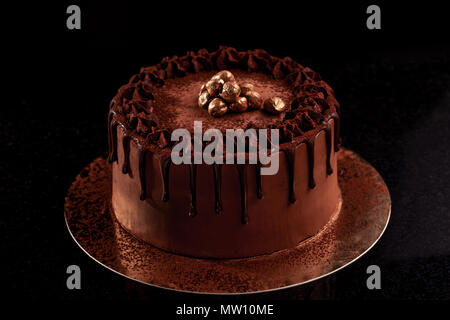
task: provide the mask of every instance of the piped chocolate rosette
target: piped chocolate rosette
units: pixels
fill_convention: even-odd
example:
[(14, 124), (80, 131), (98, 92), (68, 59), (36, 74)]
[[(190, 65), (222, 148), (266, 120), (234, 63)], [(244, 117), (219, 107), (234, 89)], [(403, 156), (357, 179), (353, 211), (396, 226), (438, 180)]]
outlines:
[(216, 117), (221, 117), (229, 112), (240, 113), (249, 110), (258, 110), (262, 109), (271, 114), (278, 114), (286, 111), (286, 105), (282, 99), (278, 97), (272, 97), (263, 101), (262, 96), (256, 91), (254, 86), (250, 83), (246, 83), (239, 85), (234, 75), (229, 70), (222, 70), (214, 75), (207, 83), (202, 85), (199, 93), (198, 102), (199, 107), (206, 109), (211, 116)]
[[(339, 132), (340, 124), (340, 106), (335, 98), (333, 89), (323, 80), (318, 73), (288, 57), (282, 58), (275, 57), (260, 49), (244, 51), (240, 51), (230, 47), (221, 47), (217, 50), (210, 52), (205, 49), (189, 52), (185, 55), (162, 58), (161, 62), (153, 66), (141, 68), (139, 73), (132, 76), (128, 83), (121, 87), (111, 102), (108, 119), (110, 131), (109, 143), (111, 160), (117, 158), (114, 140), (114, 133), (119, 126), (145, 149), (169, 150), (173, 145), (170, 139), (173, 128), (171, 124), (179, 126), (180, 121), (174, 121), (171, 112), (176, 106), (167, 106), (168, 99), (157, 98), (164, 89), (176, 82), (189, 78), (201, 78), (203, 73), (208, 75), (193, 91), (192, 106), (197, 108), (198, 91), (211, 75), (226, 70), (231, 70), (242, 79), (241, 87), (241, 95), (245, 94), (245, 83), (252, 83), (265, 99), (278, 95), (286, 105), (286, 110), (277, 116), (265, 117), (265, 125), (255, 117), (247, 117), (257, 112), (246, 112), (246, 115), (232, 112), (221, 118), (227, 123), (236, 123), (236, 116), (241, 115), (246, 127), (280, 129), (280, 143), (300, 143), (305, 140), (307, 135), (312, 136), (328, 128), (326, 124), (330, 119), (334, 119), (334, 144), (337, 149), (341, 141)], [(283, 90), (293, 96), (281, 96), (275, 93), (268, 95), (262, 91), (271, 91), (269, 87), (260, 87), (266, 83), (268, 78), (284, 86)], [(203, 118), (199, 113), (186, 113), (185, 117), (189, 120)], [(205, 118), (216, 119), (208, 114), (203, 120), (205, 124), (209, 121)], [(241, 74), (246, 72), (250, 75), (243, 80)], [(184, 107), (190, 103), (183, 101), (179, 106)], [(216, 126), (221, 122), (211, 121), (211, 125)], [(261, 109), (270, 105), (263, 102)], [(167, 89), (172, 95), (174, 90)], [(271, 115), (268, 111), (263, 115)], [(256, 83), (251, 82), (257, 77)], [(248, 122), (245, 118), (251, 118)]]

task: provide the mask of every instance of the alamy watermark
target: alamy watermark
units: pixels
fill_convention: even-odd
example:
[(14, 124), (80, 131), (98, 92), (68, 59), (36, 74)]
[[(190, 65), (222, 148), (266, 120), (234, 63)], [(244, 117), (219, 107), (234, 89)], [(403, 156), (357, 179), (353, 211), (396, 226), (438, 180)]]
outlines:
[(371, 275), (366, 279), (366, 285), (369, 290), (372, 290), (377, 289), (377, 290), (381, 289), (381, 270), (379, 266), (377, 265), (371, 265), (367, 267), (366, 272), (366, 273)]
[[(187, 129), (180, 128), (173, 131), (171, 137), (171, 141), (179, 141), (172, 149), (171, 157), (173, 164), (199, 164), (203, 163), (210, 164), (244, 164), (248, 161), (249, 164), (261, 163), (261, 175), (273, 175), (277, 173), (279, 168), (279, 129), (270, 129), (270, 142), (268, 138), (268, 129), (248, 129), (244, 131), (243, 129), (225, 129), (225, 138), (221, 131), (217, 129), (208, 129), (203, 134), (202, 127), (202, 121), (194, 121), (194, 127), (193, 138)], [(203, 148), (203, 142), (210, 142)]]
[(66, 13), (70, 15), (67, 17), (66, 23), (66, 27), (70, 30), (75, 30), (73, 29), (80, 30), (81, 28), (81, 10), (79, 6), (77, 5), (71, 5), (67, 7), (66, 12)]
[(81, 289), (81, 270), (79, 266), (77, 265), (71, 265), (67, 267), (66, 272), (69, 276), (68, 276), (66, 281), (66, 285), (69, 290), (77, 289)]
[(366, 25), (369, 30), (372, 30), (377, 29), (377, 30), (381, 29), (381, 10), (379, 6), (377, 5), (371, 5), (367, 7), (366, 13), (371, 15), (367, 18), (366, 23)]

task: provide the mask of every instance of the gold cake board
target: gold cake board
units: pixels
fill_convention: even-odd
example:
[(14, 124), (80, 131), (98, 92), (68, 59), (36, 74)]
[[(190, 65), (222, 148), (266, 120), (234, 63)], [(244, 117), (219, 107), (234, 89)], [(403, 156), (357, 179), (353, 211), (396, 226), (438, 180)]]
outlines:
[(238, 294), (263, 292), (296, 286), (316, 280), (331, 274), (349, 265), (370, 250), (382, 235), (389, 221), (391, 209), (391, 202), (388, 189), (379, 173), (367, 162), (350, 150), (342, 149), (338, 154), (338, 178), (343, 200), (341, 209), (317, 235), (302, 242), (296, 247), (257, 257), (234, 259), (206, 259), (187, 257), (166, 252), (136, 239), (121, 227), (110, 210), (111, 186), (111, 173), (110, 166), (104, 158), (97, 158), (81, 171), (69, 189), (65, 204), (65, 217), (68, 230), (77, 244), (94, 260), (106, 268), (128, 278), (153, 286), (178, 291), (209, 294)]

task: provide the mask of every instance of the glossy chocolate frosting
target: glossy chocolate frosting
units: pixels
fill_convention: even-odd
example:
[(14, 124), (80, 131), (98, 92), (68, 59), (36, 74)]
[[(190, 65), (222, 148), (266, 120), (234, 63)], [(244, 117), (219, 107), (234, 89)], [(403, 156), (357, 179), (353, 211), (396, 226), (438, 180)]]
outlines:
[[(337, 185), (335, 153), (339, 144), (339, 106), (330, 87), (312, 70), (304, 67), (289, 58), (282, 59), (270, 56), (263, 50), (240, 52), (228, 47), (222, 47), (217, 51), (209, 53), (205, 49), (182, 57), (165, 58), (159, 65), (141, 69), (140, 73), (132, 77), (129, 83), (121, 88), (112, 101), (108, 118), (109, 132), (110, 161), (113, 165), (113, 195), (112, 204), (118, 221), (135, 236), (161, 248), (177, 253), (203, 257), (228, 258), (263, 254), (290, 247), (319, 231), (339, 206), (340, 193)], [(170, 135), (174, 129), (185, 128), (192, 131), (194, 120), (203, 120), (203, 130), (210, 128), (226, 129), (275, 128), (280, 129), (280, 169), (278, 175), (261, 177), (259, 165), (172, 165), (170, 157), (171, 142)], [(232, 71), (239, 83), (252, 83), (264, 99), (277, 95), (289, 105), (287, 111), (275, 116), (256, 110), (238, 114), (228, 114), (221, 118), (214, 118), (196, 105), (199, 89), (216, 71), (225, 69)], [(233, 239), (224, 239), (225, 234), (233, 234)]]

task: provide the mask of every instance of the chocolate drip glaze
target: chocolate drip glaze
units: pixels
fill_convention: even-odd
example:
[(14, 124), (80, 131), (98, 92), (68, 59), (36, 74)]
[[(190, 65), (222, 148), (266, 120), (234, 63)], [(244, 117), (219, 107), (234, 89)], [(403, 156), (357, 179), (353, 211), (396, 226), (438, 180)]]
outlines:
[(189, 166), (190, 186), (191, 200), (190, 207), (189, 216), (193, 217), (197, 215), (196, 196), (196, 191), (197, 171), (197, 165), (195, 164), (190, 164)]
[(124, 134), (122, 143), (123, 147), (124, 155), (124, 160), (122, 169), (122, 173), (125, 174), (130, 173), (129, 170), (129, 166), (130, 140), (130, 136)]
[(215, 187), (215, 210), (216, 214), (220, 214), (222, 210), (221, 191), (221, 186), (222, 176), (221, 171), (222, 169), (222, 165), (218, 164), (213, 164), (214, 185)]
[(324, 130), (325, 132), (326, 144), (327, 152), (326, 157), (327, 155), (326, 162), (327, 170), (327, 174), (330, 175), (333, 173), (333, 170), (331, 166), (331, 143), (332, 145), (331, 138), (332, 140), (331, 133), (331, 127), (329, 123), (327, 122), (326, 121)]
[(308, 178), (309, 188), (313, 189), (316, 186), (314, 176), (314, 155), (315, 137), (309, 138), (311, 139), (306, 140), (307, 151), (308, 159)]
[[(309, 188), (313, 189), (316, 185), (314, 177), (314, 160), (315, 136), (314, 136), (296, 145), (291, 145), (282, 149), (285, 153), (288, 164), (289, 172), (289, 201), (293, 204), (296, 200), (294, 187), (295, 181), (294, 182), (295, 165), (295, 153), (296, 147), (302, 143), (305, 143), (307, 148), (308, 164), (308, 182)], [(332, 144), (331, 133), (331, 128), (329, 120), (333, 118), (335, 125), (335, 133), (334, 135), (335, 139), (334, 144), (336, 153), (339, 149), (339, 138), (339, 124), (340, 122), (338, 113), (333, 112), (328, 116), (328, 120), (324, 123), (322, 128), (319, 132), (323, 130), (325, 133), (327, 156), (326, 158), (327, 174), (330, 175), (334, 172), (331, 166), (331, 148)]]
[[(308, 166), (308, 182), (309, 188), (313, 189), (316, 185), (314, 177), (314, 160), (315, 136), (314, 136), (298, 144), (289, 146), (282, 148), (286, 156), (286, 159), (288, 163), (289, 173), (289, 201), (293, 204), (296, 200), (294, 187), (295, 181), (294, 175), (295, 173), (295, 153), (296, 147), (305, 142), (307, 148)], [(332, 144), (331, 137), (331, 127), (328, 121), (327, 121), (319, 132), (323, 130), (325, 133), (327, 156), (326, 158), (327, 174), (330, 175), (334, 172), (331, 166), (331, 148)], [(335, 127), (335, 153), (339, 150), (338, 146), (338, 141), (336, 138), (339, 134), (339, 117), (336, 112), (329, 115), (329, 119), (334, 119)]]
[(333, 112), (328, 115), (327, 120), (332, 119), (334, 120), (334, 126), (335, 128), (334, 133), (335, 131), (334, 138), (334, 148), (335, 152), (339, 151), (339, 147), (341, 143), (340, 132), (340, 117), (338, 113), (334, 112)]
[(111, 163), (115, 161), (118, 161), (117, 154), (117, 130), (118, 122), (112, 120), (109, 126), (109, 130), (110, 130), (109, 134), (111, 146), (108, 158), (108, 161)]
[(291, 203), (295, 203), (296, 201), (294, 186), (295, 168), (295, 154), (296, 146), (294, 145), (288, 147), (284, 149), (281, 149), (284, 151), (288, 165), (289, 191), (289, 200)]
[(245, 164), (237, 164), (236, 166), (238, 171), (240, 187), (241, 199), (241, 220), (242, 224), (247, 224), (248, 222), (247, 209), (247, 201), (246, 196), (247, 184), (246, 169)]
[(108, 121), (107, 125), (108, 131), (108, 155), (107, 159), (109, 163), (110, 161), (108, 160), (110, 160), (112, 149), (112, 141), (111, 124), (113, 116), (113, 113), (110, 109), (110, 111), (108, 114)]
[(170, 157), (160, 157), (159, 159), (159, 163), (161, 175), (162, 176), (163, 188), (162, 201), (167, 202), (169, 199), (169, 178), (170, 166), (172, 162)]
[[(293, 144), (282, 149), (285, 153), (288, 164), (289, 172), (289, 200), (292, 204), (296, 201), (295, 190), (295, 150), (298, 145)], [(146, 200), (146, 167), (145, 160), (148, 149), (146, 145), (138, 145), (139, 149), (139, 175), (141, 186), (140, 200)], [(305, 143), (307, 148), (308, 162), (308, 184), (311, 189), (315, 187), (314, 170), (314, 158), (315, 136), (300, 143)], [(160, 158), (160, 167), (163, 184), (163, 190), (162, 201), (169, 201), (169, 174), (171, 162), (170, 157)], [(221, 165), (214, 164), (213, 169), (215, 192), (215, 211), (218, 215), (222, 211), (221, 190)], [(117, 156), (117, 122), (111, 121), (109, 125), (109, 133), (108, 140), (110, 150), (108, 158), (110, 162), (118, 161)], [(190, 164), (190, 182), (191, 202), (189, 215), (193, 217), (197, 215), (196, 198), (196, 165)], [(327, 153), (326, 163), (328, 176), (333, 173), (331, 165), (331, 145), (332, 147), (331, 128), (329, 122), (325, 122), (322, 129), (325, 133)], [(244, 165), (238, 165), (241, 187), (241, 196), (242, 222), (247, 221), (246, 214), (246, 184), (243, 178), (242, 173)], [(125, 133), (123, 139), (124, 161), (122, 171), (124, 174), (129, 173), (129, 165), (130, 137)], [(263, 196), (261, 174), (261, 164), (255, 164), (257, 196), (260, 200)], [(335, 149), (338, 143), (339, 127), (339, 116), (335, 113), (331, 113), (328, 118), (334, 119), (335, 127), (334, 141)]]
[(145, 158), (146, 160), (147, 149), (144, 147), (140, 147), (139, 150), (139, 174), (141, 189), (140, 200), (145, 200), (146, 198), (146, 165)]
[(257, 197), (258, 199), (262, 199), (263, 197), (262, 185), (261, 172), (261, 164), (259, 163), (255, 165), (256, 175), (256, 181)]

